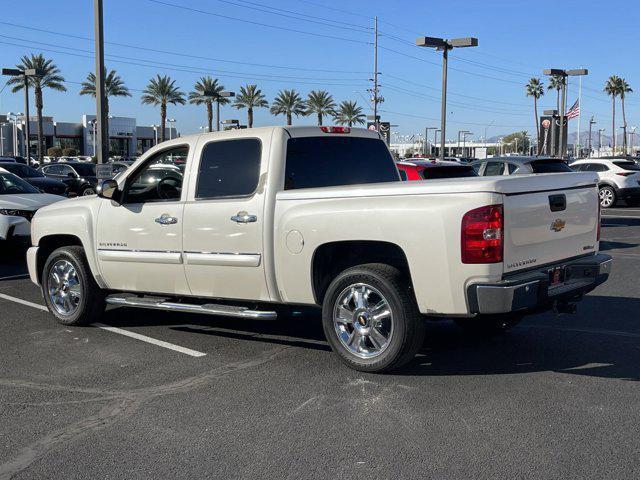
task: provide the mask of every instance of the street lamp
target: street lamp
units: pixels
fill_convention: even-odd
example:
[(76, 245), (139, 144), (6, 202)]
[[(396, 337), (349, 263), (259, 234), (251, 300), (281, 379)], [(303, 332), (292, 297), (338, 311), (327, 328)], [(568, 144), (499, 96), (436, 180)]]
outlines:
[[(458, 131), (457, 144), (458, 150), (460, 150), (461, 136), (463, 134), (468, 133), (468, 131), (464, 130), (460, 130)], [(461, 151), (461, 153), (461, 158), (463, 155)]]
[(416, 39), (416, 45), (422, 47), (434, 48), (438, 51), (443, 51), (442, 80), (442, 91), (441, 114), (441, 147), (440, 158), (444, 161), (444, 155), (446, 132), (446, 102), (448, 52), (454, 48), (476, 47), (478, 44), (478, 39), (473, 37), (459, 38), (449, 40), (435, 37), (420, 37)]
[(222, 91), (218, 92), (211, 90), (206, 90), (203, 92), (205, 97), (208, 97), (216, 101), (216, 131), (220, 131), (220, 98), (226, 98), (235, 97), (235, 92), (227, 91)]
[(154, 145), (157, 145), (158, 143), (158, 128), (161, 126), (154, 124), (152, 127), (154, 131)]
[(88, 122), (92, 124), (92, 139), (93, 155), (95, 158), (96, 154), (96, 145), (97, 127), (97, 123), (98, 123), (97, 119), (94, 119)]
[(630, 138), (631, 136), (630, 143), (630, 154), (633, 155), (634, 155), (634, 148), (636, 131), (637, 127), (636, 126), (632, 126), (634, 127), (631, 127)]
[(595, 122), (593, 115), (590, 119), (589, 123), (589, 127), (588, 148), (588, 158), (591, 158), (592, 150), (592, 126), (597, 123)]
[(466, 136), (469, 135), (473, 135), (473, 132), (468, 131), (464, 131), (462, 135), (462, 143), (463, 141), (462, 149), (462, 153), (461, 158), (464, 157), (465, 148), (466, 142)]
[(7, 118), (13, 122), (13, 137), (12, 141), (13, 147), (13, 155), (16, 156), (18, 155), (18, 143), (17, 122), (19, 117), (24, 114), (19, 112), (16, 113), (12, 112), (7, 112)]
[(565, 116), (566, 104), (566, 88), (567, 84), (566, 77), (571, 76), (583, 76), (588, 75), (588, 69), (573, 69), (569, 70), (557, 69), (545, 69), (542, 74), (546, 75), (555, 76), (563, 78), (562, 87), (562, 91), (560, 115), (560, 123), (559, 144), (560, 158), (565, 158), (564, 137)]
[(172, 132), (174, 125), (176, 121), (175, 119), (168, 119), (165, 121), (170, 124), (169, 139), (170, 141), (172, 138)]
[(598, 130), (599, 136), (599, 140), (598, 153), (598, 157), (602, 156), (601, 155), (602, 141), (602, 135), (605, 130), (606, 129), (600, 129)]
[[(28, 96), (29, 78), (36, 77), (42, 77), (46, 73), (40, 69), (26, 69), (22, 70), (18, 69), (2, 68), (2, 75), (16, 77), (21, 76), (23, 80), (23, 86), (25, 94), (25, 114), (26, 118), (25, 125), (25, 157), (27, 158), (27, 162), (31, 163), (30, 156), (30, 151), (29, 112), (29, 100)], [(41, 148), (42, 148), (40, 137), (38, 140), (38, 161), (42, 162)]]

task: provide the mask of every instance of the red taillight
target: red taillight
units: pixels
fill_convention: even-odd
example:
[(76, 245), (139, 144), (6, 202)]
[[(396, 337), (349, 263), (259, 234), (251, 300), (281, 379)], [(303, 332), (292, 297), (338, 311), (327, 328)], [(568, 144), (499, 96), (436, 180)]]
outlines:
[(503, 261), (503, 209), (502, 205), (489, 205), (472, 210), (463, 215), (461, 233), (461, 255), (462, 263), (470, 264), (498, 263)]
[(616, 172), (617, 175), (625, 177), (629, 176), (634, 174), (636, 172)]
[(325, 133), (346, 134), (350, 133), (351, 129), (350, 127), (338, 126), (321, 126), (320, 129)]

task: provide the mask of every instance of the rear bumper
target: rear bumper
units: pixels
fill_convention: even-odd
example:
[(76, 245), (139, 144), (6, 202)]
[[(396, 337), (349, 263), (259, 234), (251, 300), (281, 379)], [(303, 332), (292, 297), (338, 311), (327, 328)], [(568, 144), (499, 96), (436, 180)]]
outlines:
[(640, 200), (640, 187), (631, 187), (629, 188), (622, 188), (618, 190), (618, 196), (623, 200)]
[[(597, 254), (578, 259), (547, 266), (543, 268), (509, 276), (499, 282), (493, 283), (471, 284), (467, 290), (467, 300), (470, 313), (479, 314), (492, 314), (528, 310), (544, 310), (552, 307), (555, 302), (562, 301), (576, 300), (607, 280), (611, 270), (612, 259), (609, 255)], [(550, 288), (549, 270), (558, 267), (564, 267), (566, 277), (564, 282)]]

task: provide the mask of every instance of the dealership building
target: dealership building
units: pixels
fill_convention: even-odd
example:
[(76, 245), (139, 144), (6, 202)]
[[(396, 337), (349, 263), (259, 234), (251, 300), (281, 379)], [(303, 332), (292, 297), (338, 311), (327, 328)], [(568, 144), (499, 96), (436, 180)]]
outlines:
[[(74, 148), (78, 155), (95, 155), (96, 134), (95, 115), (83, 115), (79, 123), (54, 121), (53, 117), (43, 117), (43, 142), (45, 146), (44, 155), (49, 147)], [(136, 118), (122, 117), (109, 117), (109, 149), (111, 155), (130, 156), (140, 155), (157, 143), (161, 136), (160, 127), (137, 125)], [(0, 155), (24, 154), (24, 137), (25, 117), (0, 115)], [(30, 115), (29, 126), (30, 147), (33, 156), (37, 150), (37, 117)], [(179, 137), (175, 128), (166, 127), (165, 132), (165, 139)]]

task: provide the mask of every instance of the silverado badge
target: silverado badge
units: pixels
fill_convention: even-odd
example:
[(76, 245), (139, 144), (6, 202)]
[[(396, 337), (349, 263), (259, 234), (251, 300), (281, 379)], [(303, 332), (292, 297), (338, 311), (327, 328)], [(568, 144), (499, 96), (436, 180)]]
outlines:
[(559, 232), (564, 229), (565, 225), (566, 227), (566, 222), (561, 219), (557, 219), (551, 223), (550, 229), (553, 231), (558, 232)]

